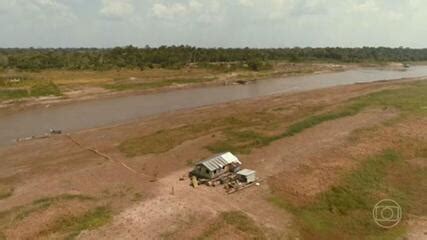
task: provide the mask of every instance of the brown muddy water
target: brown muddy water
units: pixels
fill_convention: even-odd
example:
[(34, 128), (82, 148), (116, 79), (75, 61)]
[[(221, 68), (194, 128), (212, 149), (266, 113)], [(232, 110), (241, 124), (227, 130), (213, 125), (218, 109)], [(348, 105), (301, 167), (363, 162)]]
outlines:
[(427, 66), (415, 66), (405, 71), (366, 69), (358, 69), (343, 72), (263, 80), (246, 85), (239, 85), (210, 87), (186, 89), (154, 94), (149, 94), (93, 100), (55, 106), (48, 108), (39, 108), (31, 109), (0, 117), (0, 145), (6, 145), (13, 144), (17, 138), (40, 135), (48, 132), (50, 128), (59, 129), (68, 132), (120, 123), (129, 121), (161, 113), (227, 102), (236, 100), (253, 98), (276, 94), (284, 94), (343, 85), (371, 82), (382, 80), (392, 80), (427, 76)]

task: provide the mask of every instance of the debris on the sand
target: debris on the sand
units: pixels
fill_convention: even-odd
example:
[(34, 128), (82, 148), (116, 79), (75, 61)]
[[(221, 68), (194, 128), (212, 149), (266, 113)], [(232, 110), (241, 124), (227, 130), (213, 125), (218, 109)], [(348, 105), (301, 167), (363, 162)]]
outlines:
[(238, 80), (234, 82), (236, 83), (234, 84), (245, 85), (249, 83), (249, 81), (245, 80)]
[(50, 129), (49, 128), (49, 132), (41, 135), (30, 136), (28, 137), (18, 138), (14, 141), (19, 142), (28, 141), (37, 139), (41, 139), (48, 138), (53, 135), (58, 135), (62, 134), (62, 130)]
[(62, 130), (51, 129), (49, 130), (50, 134), (56, 134), (57, 135), (62, 134)]

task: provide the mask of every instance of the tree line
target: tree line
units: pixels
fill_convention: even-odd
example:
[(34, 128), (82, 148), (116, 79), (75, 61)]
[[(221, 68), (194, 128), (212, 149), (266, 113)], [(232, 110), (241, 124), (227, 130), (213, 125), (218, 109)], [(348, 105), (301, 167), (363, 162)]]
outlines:
[(164, 46), (153, 48), (148, 46), (141, 48), (130, 46), (104, 49), (88, 48), (38, 49), (34, 48), (0, 48), (0, 69), (36, 70), (51, 69), (82, 70), (105, 70), (125, 68), (130, 69), (141, 69), (158, 67), (169, 68), (180, 68), (186, 65), (197, 63), (202, 64), (224, 62), (240, 62), (251, 64), (255, 67), (258, 62), (279, 61), (301, 62), (308, 61), (320, 61), (357, 63), (358, 62), (423, 61), (427, 61), (427, 49), (394, 48), (378, 47), (348, 48), (268, 48), (263, 49), (247, 48), (199, 48), (188, 46)]

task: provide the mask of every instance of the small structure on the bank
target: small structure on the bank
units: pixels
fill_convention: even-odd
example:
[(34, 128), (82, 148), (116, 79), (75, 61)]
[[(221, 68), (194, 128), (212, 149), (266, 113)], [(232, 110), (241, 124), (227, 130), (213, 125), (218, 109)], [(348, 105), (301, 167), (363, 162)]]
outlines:
[(238, 178), (239, 181), (241, 182), (248, 183), (252, 183), (256, 181), (256, 172), (253, 170), (248, 169), (244, 169), (237, 172)]
[(227, 153), (220, 154), (208, 159), (198, 162), (192, 172), (189, 174), (196, 177), (200, 179), (205, 179), (210, 180), (220, 176), (226, 173), (232, 172), (236, 172), (240, 169), (241, 163), (237, 157), (228, 151)]
[(229, 152), (227, 152), (199, 162), (189, 174), (193, 187), (195, 187), (201, 184), (206, 184), (210, 186), (214, 186), (218, 185), (223, 184), (226, 189), (228, 193), (232, 193), (244, 188), (246, 188), (252, 185), (256, 182), (256, 172), (253, 170), (245, 169), (241, 170), (242, 163), (240, 161), (236, 156)]

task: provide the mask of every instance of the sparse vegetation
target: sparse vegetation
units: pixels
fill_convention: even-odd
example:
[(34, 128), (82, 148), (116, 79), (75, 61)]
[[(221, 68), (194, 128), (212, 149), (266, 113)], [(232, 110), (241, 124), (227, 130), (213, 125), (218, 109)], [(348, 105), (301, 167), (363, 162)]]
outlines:
[(24, 205), (15, 207), (5, 211), (0, 212), (0, 236), (2, 231), (19, 222), (30, 216), (31, 214), (45, 210), (54, 205), (68, 201), (76, 200), (81, 201), (91, 201), (94, 199), (91, 197), (80, 195), (63, 194), (58, 196), (53, 197), (49, 197), (38, 199), (29, 204)]
[(204, 126), (185, 126), (174, 129), (162, 131), (158, 131), (152, 134), (138, 138), (134, 138), (127, 140), (120, 144), (119, 149), (123, 152), (129, 157), (146, 154), (153, 153), (159, 153), (164, 152), (176, 146), (184, 141), (197, 137), (197, 135), (201, 134)]
[(49, 96), (57, 96), (61, 95), (61, 92), (57, 85), (52, 82), (39, 82), (31, 86), (30, 91), (30, 95), (34, 97)]
[(354, 115), (360, 112), (367, 107), (392, 107), (401, 110), (402, 114), (423, 114), (427, 113), (427, 109), (426, 105), (427, 101), (427, 82), (421, 82), (416, 84), (392, 90), (386, 90), (366, 95), (350, 101), (336, 110), (310, 116), (296, 122), (288, 126), (285, 132), (275, 135), (267, 135), (250, 130), (240, 131), (233, 130), (224, 132), (227, 138), (207, 147), (213, 152), (223, 152), (227, 150), (240, 153), (249, 153), (253, 148), (265, 146), (272, 142), (285, 137), (289, 137), (327, 121), (335, 120), (341, 118)]
[(238, 234), (244, 236), (245, 239), (256, 239), (261, 240), (266, 238), (262, 230), (248, 215), (243, 212), (239, 211), (231, 211), (229, 212), (225, 212), (221, 213), (217, 220), (207, 229), (198, 237), (195, 239), (201, 240), (205, 240), (212, 239), (219, 234), (223, 233), (224, 229), (227, 229), (227, 227), (231, 227), (230, 231)]
[(274, 136), (270, 136), (257, 132), (250, 130), (237, 131), (235, 130), (225, 130), (224, 133), (226, 137), (225, 140), (221, 140), (208, 146), (207, 145), (207, 149), (214, 153), (218, 153), (225, 152), (229, 151), (237, 153), (243, 153), (247, 154), (254, 148), (264, 146), (268, 144), (273, 141)]
[(131, 83), (133, 82), (118, 82), (110, 84), (105, 85), (105, 88), (118, 91), (129, 90), (140, 90), (158, 88), (170, 86), (178, 84), (200, 83), (211, 81), (215, 79), (215, 78), (194, 79), (188, 78), (190, 79), (167, 79), (162, 81)]
[[(417, 212), (417, 214), (425, 214), (427, 210), (425, 206), (421, 206), (423, 201), (422, 193), (424, 186), (418, 183), (427, 181), (426, 169), (417, 169), (409, 164), (400, 153), (394, 150), (386, 150), (382, 154), (371, 157), (364, 161), (357, 170), (343, 176), (342, 181), (326, 192), (320, 194), (314, 202), (302, 207), (293, 205), (277, 197), (272, 197), (272, 203), (279, 207), (290, 211), (297, 216), (301, 232), (305, 239), (329, 239), (333, 238), (346, 239), (395, 239), (405, 233), (405, 228), (403, 224), (387, 231), (378, 227), (372, 220), (372, 209), (379, 200), (386, 198), (396, 199), (403, 208), (403, 212)], [(404, 183), (400, 182), (401, 177), (406, 175)]]
[(0, 89), (0, 100), (4, 100), (17, 99), (24, 98), (29, 96), (28, 91), (24, 89)]
[(142, 201), (144, 199), (144, 195), (142, 193), (136, 192), (138, 193), (134, 193), (132, 200), (132, 201), (137, 202)]
[(11, 196), (12, 196), (14, 189), (12, 186), (10, 186), (3, 184), (0, 183), (0, 200), (3, 199), (7, 198)]
[[(216, 119), (205, 123), (189, 125), (173, 129), (167, 129), (142, 137), (127, 140), (120, 145), (120, 150), (131, 157), (151, 153), (159, 153), (169, 150), (185, 141), (209, 134), (216, 131), (220, 131), (224, 136), (224, 138), (206, 147), (212, 152), (217, 153), (228, 151), (239, 153), (250, 153), (251, 149), (265, 146), (279, 139), (292, 136), (322, 123), (354, 115), (369, 107), (392, 107), (401, 110), (402, 116), (409, 113), (418, 114), (423, 114), (427, 113), (427, 108), (425, 103), (427, 103), (427, 82), (420, 82), (415, 84), (396, 89), (380, 91), (353, 99), (344, 104), (335, 110), (309, 116), (288, 125), (285, 131), (276, 133), (269, 133), (265, 130), (280, 123), (283, 119), (283, 115), (264, 112), (252, 113), (245, 116), (238, 116), (225, 119)], [(309, 108), (307, 112), (312, 114), (315, 110)], [(322, 109), (320, 106), (316, 109)]]
[(0, 100), (11, 100), (24, 98), (31, 97), (54, 96), (60, 96), (61, 92), (58, 86), (54, 83), (50, 81), (38, 80), (27, 80), (14, 83), (4, 83), (4, 79), (2, 84), (0, 84)]
[(107, 207), (98, 207), (94, 209), (89, 211), (82, 215), (78, 216), (69, 216), (58, 219), (49, 230), (45, 231), (41, 233), (42, 236), (51, 233), (61, 234), (65, 239), (73, 239), (77, 237), (82, 231), (87, 230), (92, 230), (100, 227), (108, 223), (112, 216), (111, 209)]
[(125, 141), (118, 148), (129, 157), (152, 153), (159, 153), (167, 151), (187, 140), (193, 139), (206, 134), (214, 130), (237, 125), (243, 125), (246, 123), (234, 118), (227, 118), (210, 121), (206, 123), (188, 125), (172, 129), (161, 130), (149, 135), (137, 138), (133, 138)]

